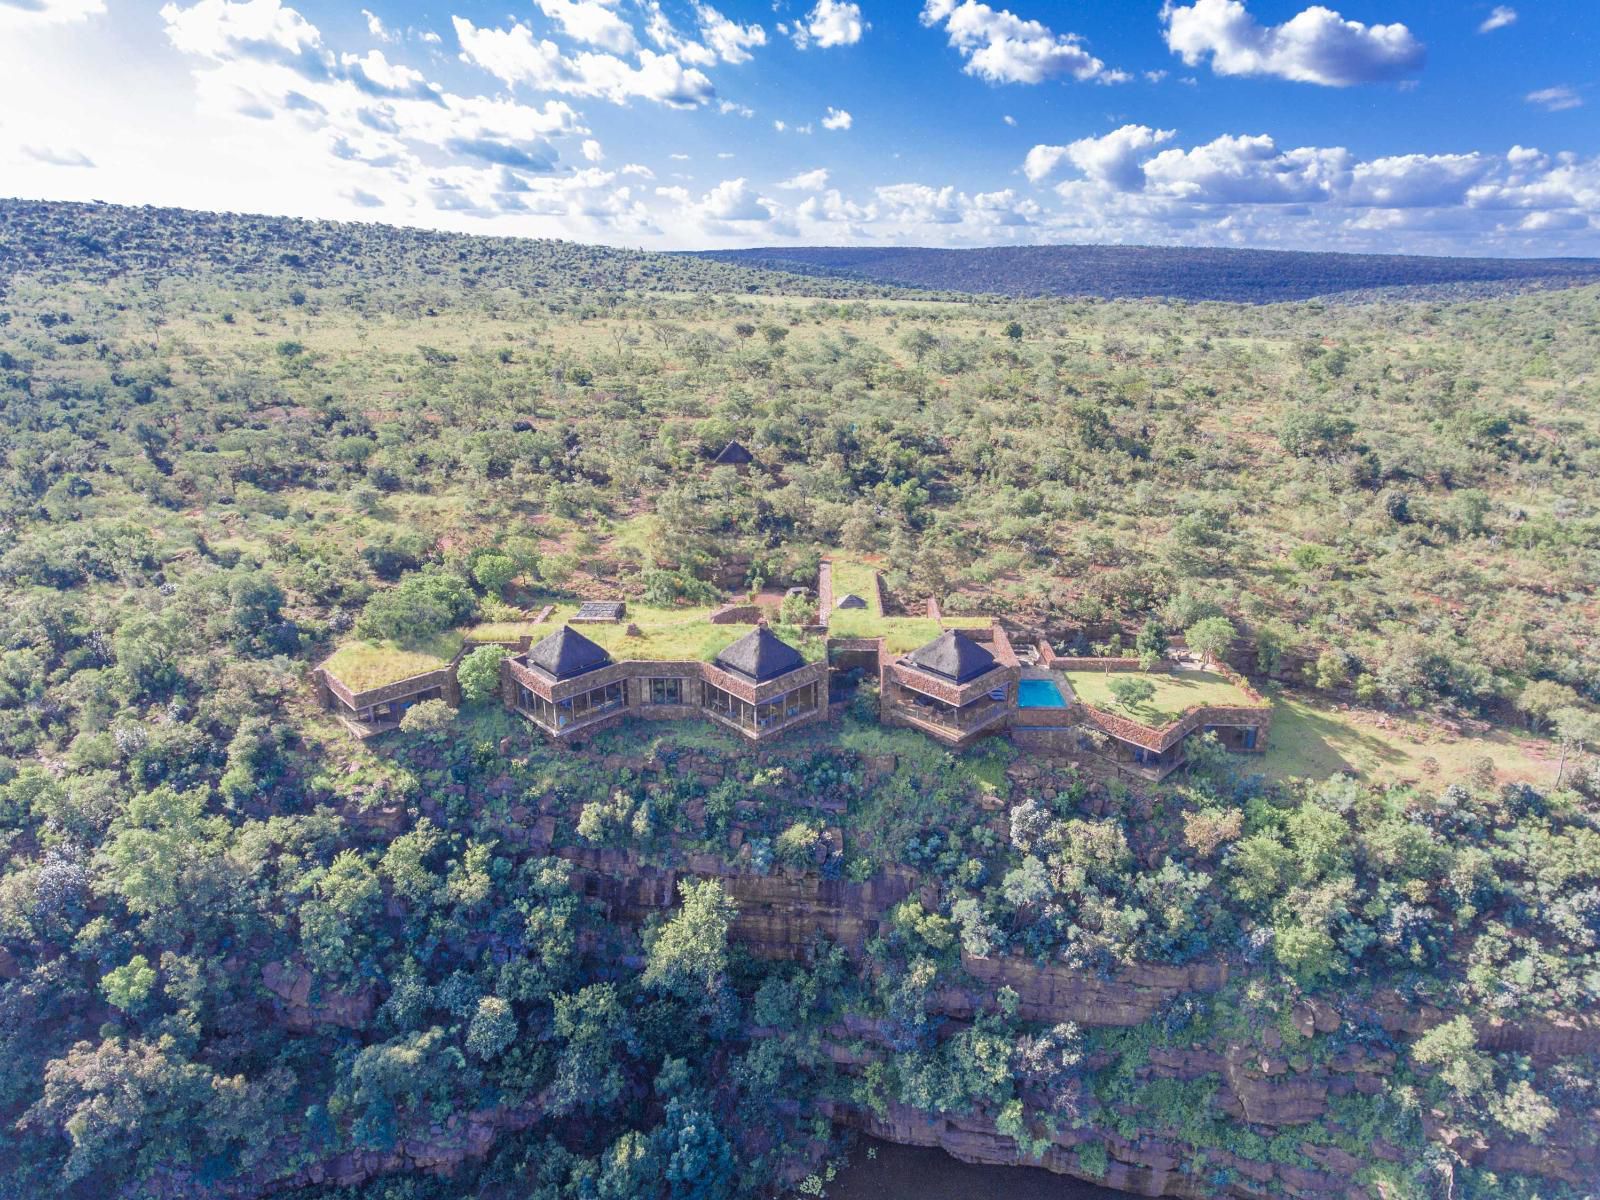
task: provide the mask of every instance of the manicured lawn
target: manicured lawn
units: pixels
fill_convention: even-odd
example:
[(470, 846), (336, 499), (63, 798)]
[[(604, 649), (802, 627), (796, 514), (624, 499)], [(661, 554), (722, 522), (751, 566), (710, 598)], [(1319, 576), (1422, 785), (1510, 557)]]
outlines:
[[(1246, 693), (1224, 676), (1207, 671), (1156, 672), (1072, 670), (1063, 672), (1078, 698), (1095, 708), (1130, 717), (1153, 728), (1160, 728), (1178, 719), (1188, 710), (1200, 705), (1245, 706), (1255, 704)], [(1145, 678), (1156, 688), (1154, 698), (1131, 713), (1120, 707), (1110, 689), (1109, 683), (1116, 678)]]
[[(1274, 778), (1298, 777), (1320, 779), (1346, 770), (1376, 782), (1412, 780), (1442, 784), (1461, 780), (1483, 757), (1492, 760), (1501, 778), (1548, 786), (1554, 783), (1560, 748), (1549, 740), (1521, 732), (1496, 729), (1482, 737), (1455, 737), (1421, 722), (1358, 709), (1315, 706), (1304, 699), (1280, 693), (1274, 696), (1274, 717), (1266, 754), (1261, 759), (1262, 772)], [(1439, 765), (1432, 773), (1425, 765), (1430, 758)]]
[(328, 671), (354, 692), (366, 691), (446, 666), (460, 649), (465, 638), (461, 632), (453, 630), (438, 635), (427, 643), (400, 647), (392, 643), (351, 642), (340, 647), (323, 665)]

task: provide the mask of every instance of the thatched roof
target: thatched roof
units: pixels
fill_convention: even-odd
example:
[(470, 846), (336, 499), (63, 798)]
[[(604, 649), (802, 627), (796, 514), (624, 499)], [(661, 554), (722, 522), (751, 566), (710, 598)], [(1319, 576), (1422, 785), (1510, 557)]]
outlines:
[(996, 661), (991, 652), (958, 630), (947, 630), (934, 640), (908, 655), (910, 663), (922, 670), (962, 685), (995, 668)]
[(729, 442), (713, 460), (713, 464), (724, 465), (744, 465), (753, 462), (753, 455), (741, 444), (737, 440)]
[(763, 624), (733, 643), (716, 656), (715, 664), (759, 683), (765, 682), (803, 666), (806, 661), (799, 652), (780, 639)]
[(607, 665), (611, 662), (609, 655), (602, 647), (566, 625), (532, 647), (527, 656), (529, 664), (557, 680), (566, 680)]

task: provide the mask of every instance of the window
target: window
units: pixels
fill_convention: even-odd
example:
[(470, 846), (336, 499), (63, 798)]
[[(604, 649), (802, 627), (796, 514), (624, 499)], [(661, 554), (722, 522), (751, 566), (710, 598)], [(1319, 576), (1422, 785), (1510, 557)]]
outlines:
[(679, 678), (653, 678), (645, 681), (647, 685), (645, 703), (653, 705), (680, 705), (685, 702), (686, 680)]

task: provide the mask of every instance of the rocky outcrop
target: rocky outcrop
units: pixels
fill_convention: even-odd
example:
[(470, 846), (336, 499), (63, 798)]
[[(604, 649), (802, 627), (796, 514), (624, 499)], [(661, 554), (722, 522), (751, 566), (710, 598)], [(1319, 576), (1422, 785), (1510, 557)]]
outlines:
[(261, 970), (262, 985), (277, 998), (279, 1010), (288, 1029), (293, 1032), (306, 1033), (323, 1024), (354, 1030), (363, 1029), (370, 1022), (374, 1009), (375, 998), (371, 987), (355, 993), (328, 992), (312, 1000), (314, 977), (311, 971), (297, 964), (286, 962), (269, 962)]

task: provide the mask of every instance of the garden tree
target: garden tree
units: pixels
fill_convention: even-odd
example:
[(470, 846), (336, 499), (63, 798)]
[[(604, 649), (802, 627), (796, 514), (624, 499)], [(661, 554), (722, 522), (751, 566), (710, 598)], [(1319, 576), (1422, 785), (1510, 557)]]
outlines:
[(640, 980), (642, 987), (659, 987), (692, 1003), (708, 1004), (717, 999), (726, 983), (728, 929), (738, 910), (718, 881), (714, 880), (680, 880), (681, 907), (650, 940), (646, 965)]
[(1151, 670), (1168, 651), (1168, 639), (1164, 627), (1153, 617), (1147, 619), (1141, 627), (1135, 641), (1135, 649), (1140, 659), (1141, 669)]
[(1130, 712), (1140, 709), (1154, 698), (1156, 691), (1154, 683), (1147, 679), (1135, 676), (1118, 676), (1110, 679), (1106, 685), (1119, 707)]
[(1185, 640), (1189, 649), (1200, 656), (1203, 661), (1221, 662), (1232, 645), (1235, 638), (1234, 626), (1224, 617), (1215, 616), (1202, 619), (1189, 626), (1185, 632)]
[(794, 627), (808, 626), (815, 623), (818, 615), (816, 599), (798, 591), (794, 591), (785, 595), (780, 607), (780, 619), (783, 624)]
[(504, 646), (490, 644), (478, 647), (463, 657), (457, 665), (457, 678), (463, 699), (470, 704), (484, 703), (494, 697), (498, 692), (501, 674), (501, 662), (510, 654)]

